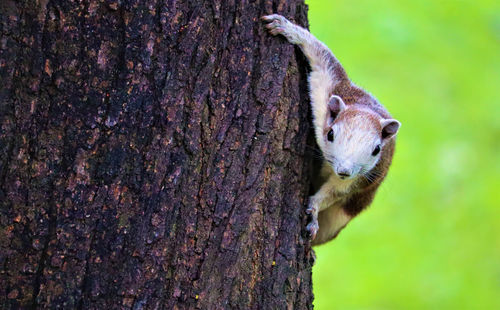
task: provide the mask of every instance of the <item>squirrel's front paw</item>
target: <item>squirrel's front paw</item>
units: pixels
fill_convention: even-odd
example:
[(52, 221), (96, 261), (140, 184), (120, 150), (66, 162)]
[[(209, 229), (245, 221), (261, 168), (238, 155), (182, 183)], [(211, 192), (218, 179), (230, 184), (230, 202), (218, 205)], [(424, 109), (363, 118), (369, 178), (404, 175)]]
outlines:
[(308, 206), (305, 212), (310, 216), (311, 220), (307, 226), (306, 225), (306, 230), (307, 230), (311, 238), (311, 240), (314, 240), (319, 229), (318, 218), (318, 214), (319, 206), (314, 198), (314, 196), (310, 196), (309, 199)]
[(285, 28), (288, 22), (288, 20), (284, 17), (278, 14), (273, 14), (271, 15), (263, 16), (260, 18), (264, 21), (269, 23), (266, 26), (266, 27), (272, 35), (276, 35), (285, 33)]
[(310, 201), (306, 210), (305, 209), (306, 214), (313, 216), (317, 215), (318, 211), (318, 206), (314, 203), (311, 201), (311, 197), (310, 200)]
[(306, 230), (307, 230), (311, 238), (311, 240), (314, 240), (316, 237), (319, 227), (318, 221), (316, 217), (313, 217), (310, 223), (306, 226)]

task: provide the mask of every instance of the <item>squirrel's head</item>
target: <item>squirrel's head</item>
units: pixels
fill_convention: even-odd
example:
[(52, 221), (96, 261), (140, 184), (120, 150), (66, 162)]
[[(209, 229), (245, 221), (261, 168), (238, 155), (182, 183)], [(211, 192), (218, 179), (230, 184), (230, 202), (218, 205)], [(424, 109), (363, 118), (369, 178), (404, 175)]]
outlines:
[(384, 148), (390, 140), (394, 138), (398, 131), (400, 124), (396, 119), (385, 119), (376, 113), (361, 105), (353, 105), (347, 106), (339, 96), (333, 95), (330, 99), (328, 105), (329, 113), (327, 113), (323, 132), (324, 146), (324, 157), (330, 164), (333, 170), (338, 177), (342, 179), (349, 179), (354, 178), (361, 174), (366, 175), (375, 167), (384, 152)]

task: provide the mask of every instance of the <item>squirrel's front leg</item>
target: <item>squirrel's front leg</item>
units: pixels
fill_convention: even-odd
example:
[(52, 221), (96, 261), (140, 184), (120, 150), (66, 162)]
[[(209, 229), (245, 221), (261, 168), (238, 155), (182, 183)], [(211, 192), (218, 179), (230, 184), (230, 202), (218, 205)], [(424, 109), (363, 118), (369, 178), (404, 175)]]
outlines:
[(332, 86), (344, 81), (350, 82), (344, 69), (326, 45), (319, 40), (307, 30), (291, 22), (284, 17), (278, 14), (274, 14), (270, 15), (264, 16), (261, 19), (267, 23), (266, 27), (272, 35), (283, 35), (290, 43), (298, 45), (302, 50), (304, 54), (307, 58), (313, 71), (324, 71), (328, 78), (332, 82)]
[(309, 223), (306, 228), (310, 235), (312, 240), (315, 239), (319, 229), (319, 225), (318, 218), (319, 212), (324, 210), (330, 207), (337, 201), (330, 191), (330, 187), (323, 185), (314, 195), (309, 197), (308, 207), (305, 212), (310, 215), (311, 219)]
[(324, 127), (327, 117), (330, 113), (328, 106), (333, 90), (337, 84), (344, 82), (349, 83), (350, 82), (343, 68), (328, 48), (327, 46), (317, 39), (307, 30), (299, 26), (294, 24), (281, 15), (275, 14), (261, 17), (267, 24), (266, 26), (272, 35), (276, 35), (281, 34), (291, 43), (299, 46), (308, 60), (312, 70), (309, 76), (309, 82), (310, 96), (316, 140), (320, 148), (324, 151)]
[(311, 238), (311, 240), (314, 240), (319, 229), (318, 217), (320, 206), (320, 202), (317, 198), (316, 200), (314, 195), (309, 197), (308, 208), (307, 207), (306, 212), (311, 218), (311, 219), (309, 223), (306, 227), (306, 229), (309, 234)]

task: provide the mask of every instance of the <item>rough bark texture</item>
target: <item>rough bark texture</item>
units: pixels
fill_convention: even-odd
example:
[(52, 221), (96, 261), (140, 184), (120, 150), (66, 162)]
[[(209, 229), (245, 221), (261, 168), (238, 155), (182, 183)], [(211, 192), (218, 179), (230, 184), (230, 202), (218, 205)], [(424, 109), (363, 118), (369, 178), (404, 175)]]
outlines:
[(0, 0), (0, 308), (132, 309), (311, 309), (311, 252), (305, 232), (304, 204), (307, 196), (309, 164), (305, 162), (304, 151), (309, 128), (307, 119), (308, 109), (304, 58), (283, 39), (267, 35), (258, 17), (277, 11), (302, 25), (306, 24), (306, 7), (302, 0), (278, 1), (216, 1), (118, 0), (112, 1)]

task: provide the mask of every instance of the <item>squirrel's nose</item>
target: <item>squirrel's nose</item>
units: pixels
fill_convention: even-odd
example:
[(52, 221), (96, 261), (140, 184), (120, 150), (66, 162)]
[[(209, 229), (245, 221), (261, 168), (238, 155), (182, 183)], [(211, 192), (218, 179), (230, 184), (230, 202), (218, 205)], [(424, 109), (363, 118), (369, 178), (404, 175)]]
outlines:
[(345, 167), (338, 167), (337, 170), (337, 175), (342, 179), (343, 179), (347, 178), (351, 176), (351, 170)]
[(351, 175), (347, 172), (340, 172), (337, 174), (341, 177), (348, 177)]

